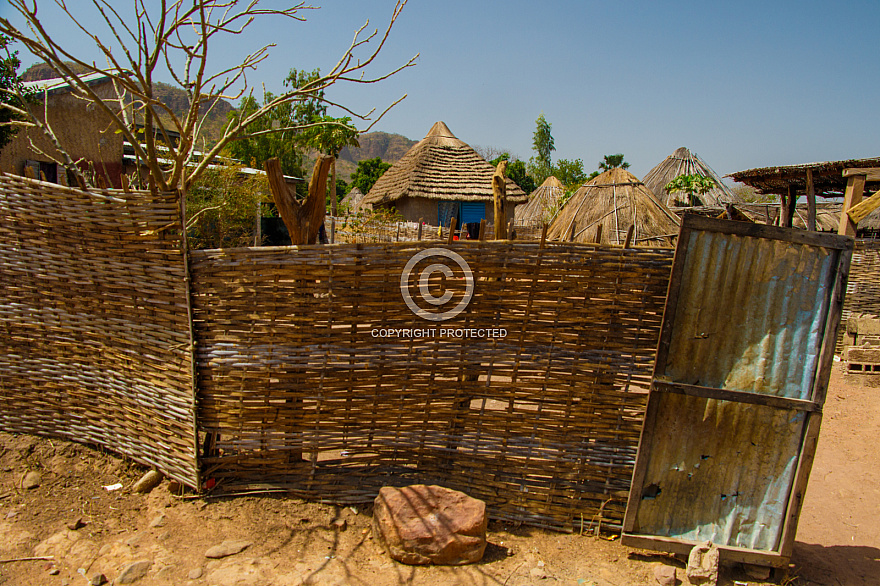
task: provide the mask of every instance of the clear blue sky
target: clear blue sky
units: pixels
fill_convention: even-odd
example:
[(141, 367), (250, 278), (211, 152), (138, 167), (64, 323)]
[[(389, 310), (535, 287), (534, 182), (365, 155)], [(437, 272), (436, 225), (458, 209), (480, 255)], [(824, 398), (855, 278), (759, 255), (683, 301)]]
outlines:
[[(876, 105), (880, 88), (880, 60), (875, 28), (880, 19), (880, 2), (751, 1), (711, 2), (634, 0), (629, 2), (557, 1), (543, 3), (518, 1), (409, 0), (374, 72), (393, 67), (419, 52), (418, 64), (378, 86), (337, 87), (328, 96), (363, 109), (383, 107), (405, 93), (409, 95), (376, 128), (420, 140), (436, 120), (443, 120), (465, 143), (506, 149), (524, 160), (530, 157), (536, 117), (543, 112), (552, 126), (557, 158), (582, 159), (588, 171), (606, 154), (623, 152), (639, 177), (681, 145), (696, 151), (722, 175), (753, 167), (880, 155), (880, 119)], [(218, 48), (217, 59), (232, 59), (259, 43), (274, 42), (278, 45), (251, 80), (277, 92), (289, 68), (329, 70), (347, 45), (354, 30), (371, 18), (371, 29), (386, 24), (394, 3), (389, 0), (328, 2), (319, 10), (306, 12), (308, 23), (267, 22), (249, 37)], [(94, 48), (70, 36), (70, 43), (81, 42), (84, 57), (97, 58)], [(70, 28), (51, 21), (58, 35), (70, 35)], [(69, 0), (71, 6), (86, 4), (83, 0)], [(22, 54), (26, 65), (34, 59)]]

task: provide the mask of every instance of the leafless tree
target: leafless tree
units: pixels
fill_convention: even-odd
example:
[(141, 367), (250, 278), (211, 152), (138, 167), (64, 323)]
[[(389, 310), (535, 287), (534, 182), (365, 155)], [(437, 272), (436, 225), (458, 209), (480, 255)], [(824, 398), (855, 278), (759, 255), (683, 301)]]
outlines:
[[(46, 29), (38, 14), (37, 0), (9, 0), (9, 6), (21, 16), (26, 26), (16, 27), (6, 18), (0, 18), (0, 33), (23, 44), (30, 52), (47, 63), (80, 95), (106, 114), (134, 149), (139, 164), (146, 166), (157, 189), (186, 191), (230, 141), (272, 132), (299, 131), (311, 124), (248, 133), (249, 126), (270, 110), (284, 104), (313, 98), (340, 109), (365, 126), (364, 133), (405, 95), (382, 111), (357, 112), (323, 97), (323, 91), (337, 83), (372, 84), (383, 80), (414, 64), (418, 55), (392, 70), (374, 74), (371, 66), (382, 49), (407, 0), (398, 0), (384, 32), (368, 30), (369, 22), (357, 30), (333, 69), (302, 87), (291, 88), (248, 115), (236, 119), (202, 157), (195, 154), (204, 119), (219, 99), (235, 100), (254, 92), (247, 78), (267, 58), (271, 43), (245, 56), (239, 63), (216, 72), (208, 72), (209, 50), (221, 42), (222, 51), (229, 52), (229, 39), (242, 34), (258, 20), (277, 19), (304, 21), (303, 13), (314, 8), (302, 2), (286, 9), (262, 8), (259, 0), (133, 0), (134, 19), (124, 17), (110, 0), (90, 0), (107, 28), (104, 38), (93, 31), (97, 28), (63, 0), (52, 0), (65, 16), (101, 50), (105, 59), (104, 65), (79, 59), (74, 48), (60, 46)], [(188, 96), (189, 110), (180, 118), (154, 95), (153, 82), (166, 71)], [(125, 106), (101, 99), (85, 78), (92, 73), (107, 76), (125, 99)], [(42, 127), (52, 140), (51, 128), (30, 110), (28, 124)], [(60, 163), (81, 176), (72, 158), (63, 154)], [(177, 132), (181, 138), (172, 142), (169, 131)], [(143, 122), (143, 134), (139, 134), (135, 122)], [(64, 152), (57, 139), (52, 142)]]

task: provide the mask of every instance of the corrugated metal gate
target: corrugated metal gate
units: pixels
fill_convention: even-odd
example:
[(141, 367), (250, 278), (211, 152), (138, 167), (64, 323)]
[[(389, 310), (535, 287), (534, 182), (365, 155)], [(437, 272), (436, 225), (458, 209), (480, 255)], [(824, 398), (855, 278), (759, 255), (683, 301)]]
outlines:
[(686, 215), (676, 253), (650, 396), (624, 526), (624, 544), (685, 554), (696, 543), (709, 540), (721, 547), (726, 560), (782, 566), (790, 558), (800, 507), (815, 450), (853, 244), (852, 238)]

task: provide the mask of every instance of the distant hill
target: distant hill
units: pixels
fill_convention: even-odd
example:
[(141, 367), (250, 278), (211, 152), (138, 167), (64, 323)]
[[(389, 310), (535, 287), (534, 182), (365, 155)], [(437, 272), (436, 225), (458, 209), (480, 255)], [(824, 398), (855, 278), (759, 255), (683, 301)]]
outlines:
[[(337, 174), (347, 182), (359, 161), (378, 157), (386, 162), (393, 163), (399, 160), (417, 141), (411, 140), (401, 135), (382, 132), (370, 132), (359, 137), (360, 148), (346, 147), (340, 154), (337, 164)], [(156, 97), (179, 117), (184, 117), (188, 104), (186, 93), (177, 87), (161, 82), (154, 82), (154, 92)], [(204, 127), (203, 135), (209, 145), (217, 141), (227, 120), (227, 114), (236, 109), (225, 100), (219, 100), (209, 115), (208, 120)], [(54, 70), (45, 63), (38, 63), (27, 69), (22, 75), (24, 80), (29, 81), (48, 79), (58, 77)], [(314, 153), (309, 157), (312, 162), (305, 165), (306, 170), (310, 175), (313, 165)], [(78, 69), (70, 63), (75, 72)], [(167, 118), (162, 121), (167, 124)]]
[[(351, 174), (356, 168), (359, 161), (378, 157), (384, 161), (393, 164), (405, 155), (418, 141), (411, 140), (399, 134), (392, 134), (378, 131), (361, 135), (359, 139), (360, 148), (347, 147), (342, 150), (337, 161), (337, 175), (348, 183)], [(307, 172), (311, 173), (312, 165), (308, 165)]]
[[(227, 114), (235, 109), (230, 103), (220, 98), (208, 115), (202, 131), (202, 137), (209, 146), (218, 140), (227, 121)], [(154, 82), (154, 94), (161, 102), (167, 106), (180, 118), (184, 117), (189, 104), (186, 93), (177, 87), (161, 82)], [(202, 109), (207, 109), (208, 104), (202, 104)], [(167, 123), (169, 119), (163, 119), (163, 123)], [(197, 148), (202, 148), (201, 143)]]

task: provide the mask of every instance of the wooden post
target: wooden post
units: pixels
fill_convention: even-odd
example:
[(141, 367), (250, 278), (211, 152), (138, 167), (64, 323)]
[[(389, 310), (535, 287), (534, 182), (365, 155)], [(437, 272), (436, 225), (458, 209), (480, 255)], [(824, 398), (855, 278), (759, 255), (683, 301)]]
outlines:
[(816, 231), (816, 200), (815, 189), (812, 171), (813, 170), (808, 168), (806, 172), (806, 195), (808, 203), (808, 207), (807, 230)]
[(603, 225), (601, 224), (597, 224), (597, 228), (595, 238), (595, 243), (600, 245), (601, 241), (602, 233), (603, 229)]
[(631, 247), (632, 242), (634, 234), (634, 225), (632, 225), (628, 228), (624, 246), (624, 248), (627, 249)]
[(576, 223), (572, 221), (570, 228), (568, 239), (569, 242), (573, 242), (575, 239), (576, 227)]
[(453, 243), (453, 239), (455, 234), (456, 218), (452, 216), (450, 223), (450, 227), (447, 241), (447, 245), (451, 245)]
[(543, 224), (540, 244), (539, 248), (544, 250), (546, 243), (546, 239), (548, 230), (548, 226), (545, 222), (545, 224)]
[[(479, 233), (479, 238), (478, 236), (479, 241), (485, 241), (486, 237), (486, 230), (487, 222), (485, 218), (481, 219)], [(498, 226), (496, 223), (496, 230), (498, 230)]]
[(852, 175), (848, 177), (843, 206), (840, 220), (838, 234), (856, 237), (857, 224), (852, 221), (847, 213), (849, 209), (861, 202), (863, 195), (866, 175)]
[(795, 191), (793, 186), (789, 184), (787, 189), (787, 193), (781, 194), (780, 197), (782, 204), (782, 216), (780, 220), (780, 225), (784, 227), (793, 227), (793, 219), (795, 211), (796, 199)]
[(420, 241), (422, 240), (423, 226), (423, 218), (419, 218), (418, 223), (418, 231), (417, 240)]
[[(506, 182), (505, 175), (508, 165), (507, 160), (501, 160), (498, 165), (492, 179), (492, 183), (494, 206), (494, 220), (495, 230), (494, 239), (499, 240), (506, 239), (506, 220), (504, 207), (506, 200)], [(484, 240), (481, 236), (480, 240)]]
[(510, 240), (515, 240), (516, 237), (514, 227), (514, 220), (511, 219), (508, 223), (507, 228), (507, 235)]
[(330, 244), (334, 244), (335, 242), (335, 215), (331, 217), (331, 221), (330, 240)]

